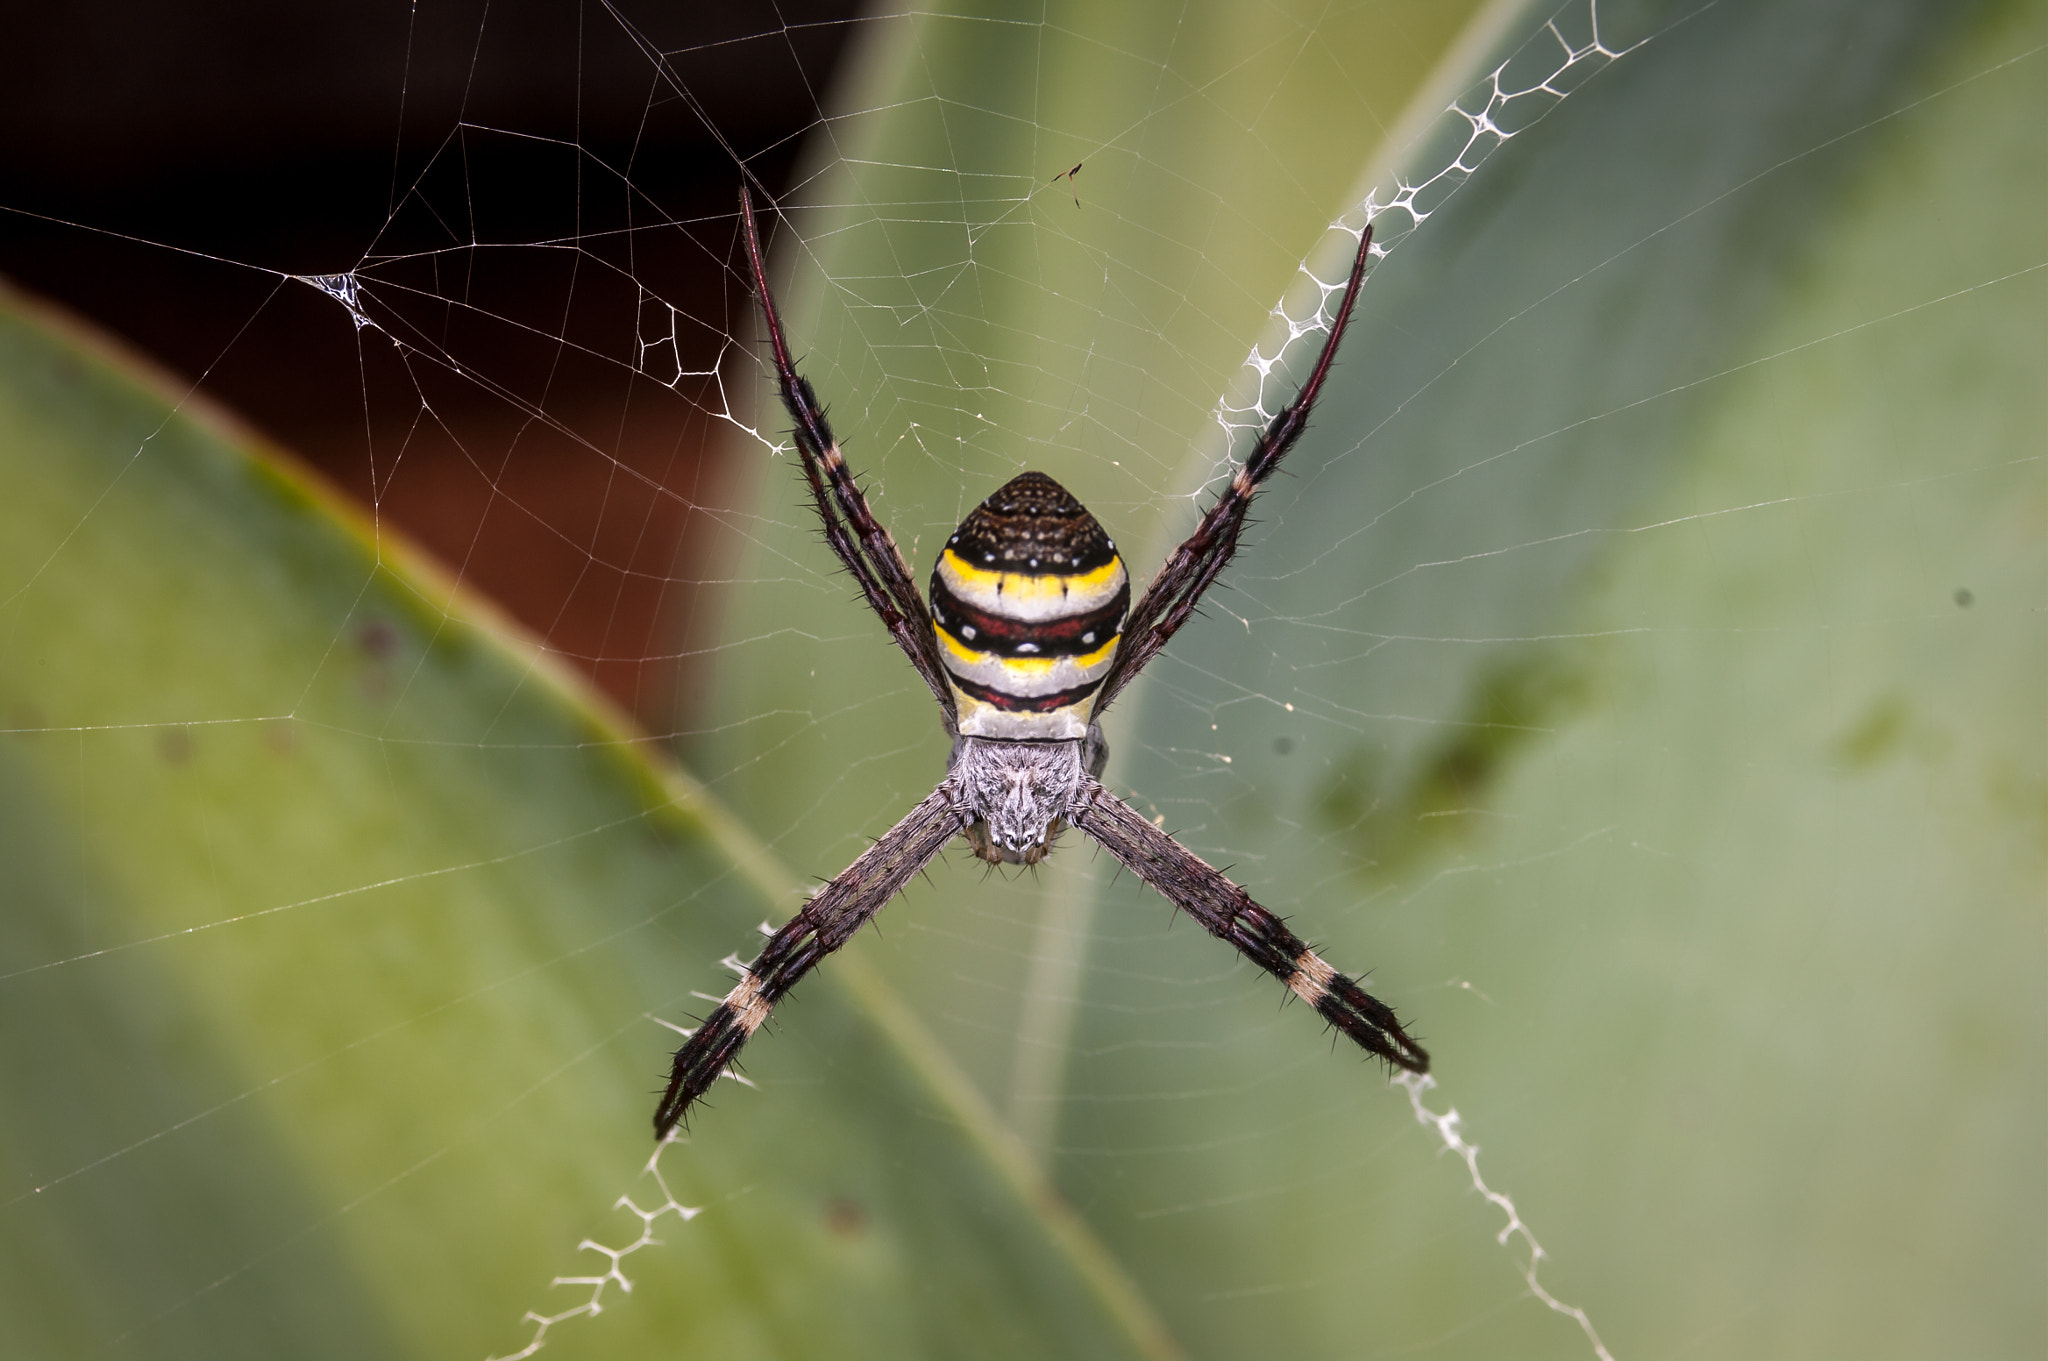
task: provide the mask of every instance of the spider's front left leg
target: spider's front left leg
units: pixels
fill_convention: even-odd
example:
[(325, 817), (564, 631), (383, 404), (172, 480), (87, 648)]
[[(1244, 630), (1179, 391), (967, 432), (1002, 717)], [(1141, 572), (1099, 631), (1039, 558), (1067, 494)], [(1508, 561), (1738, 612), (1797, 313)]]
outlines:
[(783, 404), (791, 417), (808, 484), (829, 546), (853, 575), (866, 600), (915, 667), (940, 704), (949, 736), (956, 732), (957, 702), (947, 681), (929, 611), (891, 534), (879, 523), (846, 466), (839, 444), (808, 381), (795, 371), (765, 274), (765, 265), (750, 194), (743, 184), (740, 195), (744, 234), (752, 277), (764, 317)]
[(1428, 1072), (1429, 1054), (1406, 1034), (1392, 1009), (1324, 961), (1272, 913), (1255, 902), (1245, 891), (1145, 819), (1092, 778), (1079, 793), (1067, 819), (1213, 935), (1237, 948), (1246, 958), (1285, 983), (1289, 989), (1360, 1046), (1393, 1065), (1418, 1073)]
[(1126, 622), (1117, 654), (1098, 691), (1092, 712), (1099, 718), (1123, 686), (1132, 680), (1191, 616), (1200, 599), (1235, 554), (1251, 500), (1305, 428), (1349, 321), (1370, 255), (1372, 231), (1369, 223), (1363, 231), (1343, 297), (1315, 366), (1293, 401), (1274, 417), (1230, 483), (1193, 532), (1161, 566)]
[(774, 933), (758, 957), (746, 967), (740, 981), (696, 1029), (674, 1057), (669, 1083), (654, 1118), (656, 1138), (664, 1138), (734, 1059), (774, 1006), (809, 970), (853, 936), (870, 919), (965, 826), (958, 789), (950, 777), (841, 874), (814, 894), (795, 917)]

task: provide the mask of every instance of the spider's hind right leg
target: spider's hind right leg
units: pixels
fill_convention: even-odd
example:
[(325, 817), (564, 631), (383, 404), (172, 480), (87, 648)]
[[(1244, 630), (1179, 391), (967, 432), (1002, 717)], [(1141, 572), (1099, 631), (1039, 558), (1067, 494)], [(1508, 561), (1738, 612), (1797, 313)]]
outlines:
[(1257, 903), (1242, 889), (1091, 779), (1069, 816), (1074, 823), (1134, 873), (1208, 930), (1280, 981), (1358, 1045), (1395, 1066), (1420, 1074), (1429, 1071), (1429, 1054), (1407, 1034), (1393, 1010), (1321, 958), (1274, 914)]

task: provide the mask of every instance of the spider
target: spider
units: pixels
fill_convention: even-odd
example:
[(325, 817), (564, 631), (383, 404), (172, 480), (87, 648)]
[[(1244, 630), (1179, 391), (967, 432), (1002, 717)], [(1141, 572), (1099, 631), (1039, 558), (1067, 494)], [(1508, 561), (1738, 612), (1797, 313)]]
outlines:
[(808, 381), (795, 371), (767, 281), (751, 196), (741, 187), (743, 237), (780, 388), (825, 539), (936, 700), (953, 749), (938, 787), (773, 934), (735, 986), (675, 1054), (668, 1087), (653, 1117), (657, 1139), (666, 1138), (799, 979), (848, 940), (957, 835), (990, 864), (1037, 864), (1067, 827), (1076, 827), (1198, 923), (1275, 977), (1358, 1045), (1393, 1065), (1421, 1074), (1430, 1061), (1387, 1006), (1323, 960), (1272, 913), (1109, 791), (1099, 780), (1109, 753), (1098, 722), (1104, 710), (1180, 628), (1237, 549), (1248, 506), (1305, 426), (1349, 320), (1369, 256), (1371, 230), (1364, 230), (1340, 305), (1316, 364), (1293, 402), (1276, 415), (1193, 534), (1169, 556), (1132, 610), (1130, 578), (1112, 540), (1080, 502), (1044, 473), (1022, 472), (976, 508), (945, 543), (930, 580), (928, 607), (893, 539), (870, 510)]

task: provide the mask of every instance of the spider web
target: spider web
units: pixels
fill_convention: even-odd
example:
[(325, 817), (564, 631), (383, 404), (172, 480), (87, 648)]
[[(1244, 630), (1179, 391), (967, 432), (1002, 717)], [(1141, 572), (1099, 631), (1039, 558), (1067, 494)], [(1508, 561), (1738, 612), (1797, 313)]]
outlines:
[[(143, 927), (101, 921), (10, 943), (0, 976), (21, 1016), (89, 1028), (71, 983), (105, 967), (177, 970), (196, 939), (249, 949), (331, 908), (376, 947), (345, 962), (345, 988), (409, 990), (386, 1012), (223, 1075), (205, 1099), (145, 1091), (113, 1140), (13, 1151), (6, 1271), (27, 1283), (41, 1226), (118, 1216), (151, 1149), (242, 1138), (227, 1125), (360, 1052), (536, 1047), (518, 1087), (393, 1145), (379, 1172), (276, 1207), (119, 1327), (116, 1348), (206, 1350), (181, 1330), (248, 1307), (279, 1262), (322, 1251), (352, 1263), (332, 1300), (271, 1302), (305, 1320), (397, 1293), (392, 1332), (495, 1358), (612, 1349), (621, 1325), (753, 1355), (801, 1346), (691, 1328), (745, 1284), (707, 1276), (785, 1218), (814, 1224), (789, 1271), (873, 1270), (905, 1205), (829, 1189), (870, 1151), (788, 1133), (834, 1101), (885, 1118), (834, 987), (894, 998), (878, 1025), (960, 1084), (914, 1088), (907, 1127), (983, 1127), (1016, 1184), (1062, 1198), (1129, 1290), (1191, 1356), (1259, 1355), (1273, 1341), (1381, 1355), (1801, 1354), (1821, 1336), (1862, 1356), (2023, 1353), (2048, 1338), (2035, 1287), (2047, 1257), (2038, 827), (2044, 779), (2040, 399), (1932, 383), (1894, 399), (1908, 352), (1981, 375), (2043, 362), (2039, 231), (2041, 7), (1571, 4), (1263, 10), (1105, 32), (1062, 13), (742, 13), (716, 33), (618, 3), (590, 9), (537, 68), (488, 12), (422, 7), (404, 31), (389, 187), (359, 259), (277, 261), (208, 249), (263, 291), (232, 303), (199, 387), (220, 387), (275, 315), (303, 308), (320, 346), (293, 361), (344, 398), (307, 452), (367, 505), (379, 556), (402, 571), (410, 533), (539, 637), (524, 681), (577, 670), (605, 689), (788, 877), (830, 876), (928, 790), (946, 756), (927, 698), (816, 541), (743, 286), (730, 194), (743, 175), (774, 200), (769, 265), (800, 360), (914, 571), (981, 495), (1025, 466), (1060, 477), (1115, 534), (1139, 582), (1187, 530), (1314, 357), (1360, 229), (1374, 227), (1374, 265), (1332, 387), (1222, 588), (1112, 714), (1110, 783), (1417, 1022), (1439, 1072), (1389, 1089), (1258, 977), (1074, 838), (1034, 876), (985, 875), (952, 853), (781, 1012), (688, 1135), (628, 1158), (663, 1051), (749, 951), (717, 870), (426, 988), (402, 961), (422, 903), (509, 866), (615, 853), (652, 822), (602, 802), (554, 818), (517, 772), (560, 744), (428, 709), (355, 737), (391, 773), (422, 752), (484, 762), (501, 826), (472, 848), (387, 828), (341, 873)], [(84, 718), (51, 714), (7, 663), (0, 703), (14, 741), (76, 746), (71, 802), (108, 801), (100, 764), (131, 738), (182, 770), (223, 731), (287, 749), (325, 704), (320, 678)], [(525, 1317), (446, 1317), (445, 1300), (502, 1297), (437, 1280), (435, 1243), (400, 1247), (393, 1223), (476, 1237), (409, 1201), (484, 1144), (573, 1212), (510, 1250)], [(626, 1002), (539, 1014), (516, 1037), (454, 1026), (468, 1004), (619, 954), (647, 957)], [(361, 662), (380, 703), (427, 692), (409, 623), (347, 607), (315, 642)], [(553, 1092), (618, 1089), (618, 1143), (529, 1148)], [(77, 511), (0, 607), (0, 628), (67, 592), (68, 548), (117, 512)], [(525, 115), (516, 90), (628, 88), (617, 125)], [(179, 245), (109, 222), (50, 212), (86, 253)], [(1905, 249), (1879, 222), (1954, 202), (1951, 250)], [(6, 846), (21, 857), (70, 811), (14, 800)], [(730, 86), (772, 66), (784, 108), (742, 115)], [(1940, 1091), (1924, 1118), (1897, 1111), (1901, 1071)], [(453, 115), (424, 96), (444, 68), (465, 93)], [(13, 1059), (15, 1101), (42, 1099), (36, 1067)], [(207, 823), (204, 855), (230, 855), (235, 829)]]

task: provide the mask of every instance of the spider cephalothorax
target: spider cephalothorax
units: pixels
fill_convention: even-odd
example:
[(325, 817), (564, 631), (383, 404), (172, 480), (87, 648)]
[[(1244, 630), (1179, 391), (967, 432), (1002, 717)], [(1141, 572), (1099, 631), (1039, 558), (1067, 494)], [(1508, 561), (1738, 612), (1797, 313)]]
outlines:
[(773, 935), (738, 983), (678, 1052), (654, 1124), (664, 1138), (725, 1068), (783, 995), (816, 963), (840, 947), (955, 836), (965, 836), (977, 856), (994, 863), (1037, 864), (1063, 829), (1075, 826), (1209, 931), (1275, 977), (1363, 1048), (1399, 1067), (1426, 1072), (1429, 1057), (1404, 1031), (1393, 1011), (1324, 961), (1272, 913), (1109, 791), (1100, 781), (1107, 753), (1097, 718), (1179, 628), (1235, 552), (1250, 501), (1302, 430), (1346, 328), (1370, 252), (1371, 228), (1363, 231), (1349, 281), (1316, 365), (1294, 401), (1274, 419), (1195, 531), (1164, 563), (1132, 609), (1129, 576), (1113, 542), (1083, 505), (1049, 476), (1026, 471), (995, 491), (948, 538), (931, 578), (929, 604), (918, 592), (899, 550), (855, 484), (810, 384), (795, 371), (770, 294), (750, 197), (741, 192), (745, 244), (782, 395), (827, 542), (933, 694), (953, 746), (945, 776), (927, 797)]
[(1070, 813), (1088, 778), (1099, 775), (1100, 766), (1091, 772), (1084, 764), (1081, 742), (996, 741), (963, 736), (956, 739), (948, 777), (959, 788), (964, 835), (977, 856), (992, 863), (1036, 864), (1050, 851), (1052, 842), (1068, 824)]

